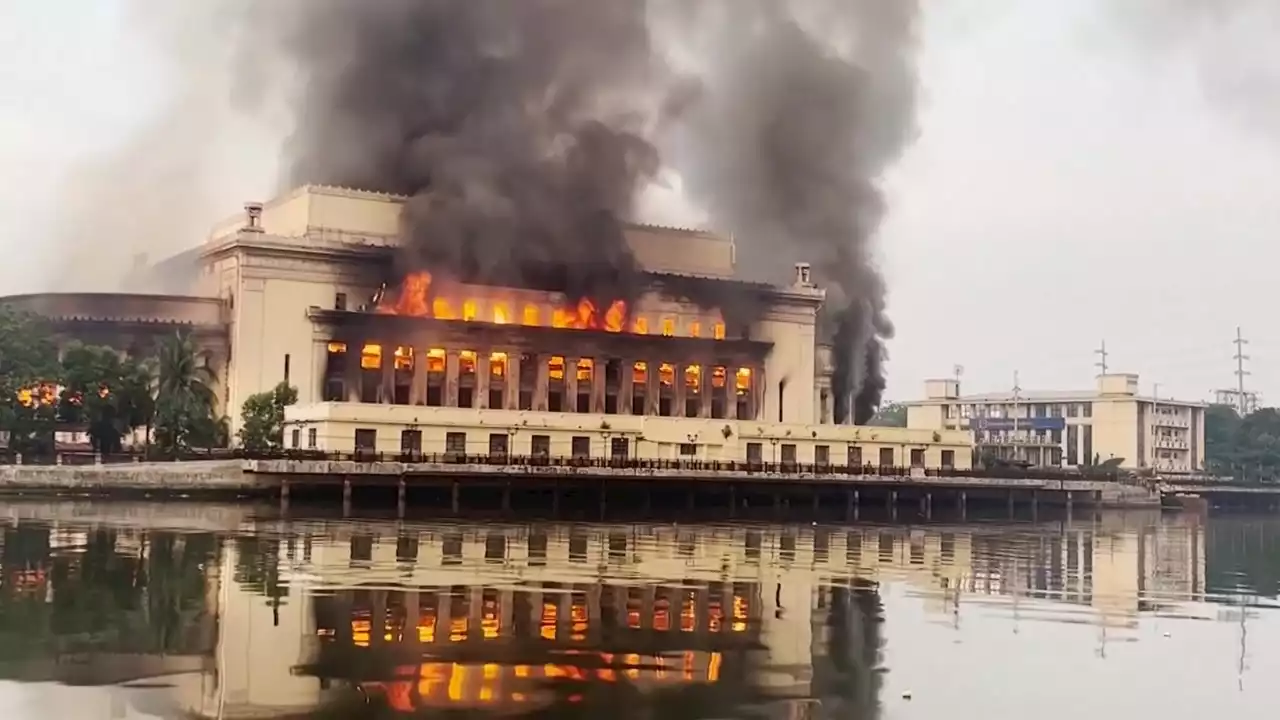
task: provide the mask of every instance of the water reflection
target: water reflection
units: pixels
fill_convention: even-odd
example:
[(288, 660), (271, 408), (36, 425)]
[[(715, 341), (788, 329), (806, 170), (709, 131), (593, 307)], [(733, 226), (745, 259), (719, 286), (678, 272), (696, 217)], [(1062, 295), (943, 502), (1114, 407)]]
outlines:
[[(935, 656), (960, 653), (957, 676), (984, 662), (993, 669), (1087, 645), (1101, 662), (1118, 646), (1147, 638), (1144, 622), (1206, 618), (1238, 646), (1232, 669), (1238, 680), (1256, 664), (1259, 614), (1276, 596), (1280, 521), (1105, 514), (1078, 523), (899, 526), (712, 526), (250, 521), (225, 533), (164, 531), (96, 523), (21, 521), (3, 531), (0, 573), (0, 678), (31, 683), (154, 686), (144, 695), (133, 693), (129, 710), (167, 717), (405, 717), (449, 714), (578, 717), (880, 717), (902, 694), (889, 680), (915, 672), (924, 638)], [(1000, 631), (1031, 638), (988, 657), (977, 647)], [(1044, 645), (1034, 627), (1078, 627), (1067, 646)], [(98, 704), (96, 717), (126, 717), (116, 704)]]

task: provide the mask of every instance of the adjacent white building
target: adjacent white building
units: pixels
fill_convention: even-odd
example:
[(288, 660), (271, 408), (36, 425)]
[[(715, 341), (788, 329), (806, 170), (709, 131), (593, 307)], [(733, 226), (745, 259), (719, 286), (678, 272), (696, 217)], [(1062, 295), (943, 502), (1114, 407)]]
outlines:
[(1123, 468), (1140, 469), (1148, 468), (1169, 472), (1193, 472), (1204, 468), (1204, 403), (1140, 395), (1137, 374), (1109, 374), (1099, 376), (1094, 390), (1000, 392), (963, 396), (957, 379), (927, 380), (924, 399), (906, 403), (908, 428), (973, 431), (978, 454), (1029, 462), (1035, 465), (1072, 467), (1119, 458)]

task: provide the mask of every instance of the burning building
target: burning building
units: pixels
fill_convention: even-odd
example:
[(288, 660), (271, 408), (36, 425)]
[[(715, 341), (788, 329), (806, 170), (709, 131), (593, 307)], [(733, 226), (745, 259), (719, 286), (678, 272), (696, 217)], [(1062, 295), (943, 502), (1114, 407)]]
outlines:
[[(627, 226), (627, 243), (640, 269), (640, 291), (582, 298), (562, 291), (575, 283), (529, 281), (522, 287), (483, 284), (429, 267), (396, 268), (405, 199), (395, 196), (340, 188), (307, 186), (267, 203), (255, 205), (215, 229), (204, 250), (204, 283), (231, 308), (231, 360), (226, 371), (230, 406), (283, 380), (298, 388), (299, 404), (289, 409), (286, 446), (334, 451), (443, 452), (580, 455), (596, 453), (633, 454), (646, 441), (670, 448), (667, 452), (705, 458), (764, 451), (738, 446), (739, 436), (770, 433), (832, 443), (861, 430), (822, 423), (830, 414), (814, 326), (825, 293), (812, 282), (808, 265), (797, 265), (790, 286), (750, 283), (734, 278), (734, 240), (699, 231), (639, 226)], [(773, 441), (771, 448), (801, 462), (820, 460), (821, 450)], [(895, 463), (908, 464), (906, 444), (921, 447), (937, 441), (931, 434), (899, 439)], [(565, 273), (573, 274), (573, 258), (564, 258)]]
[[(332, 187), (306, 186), (266, 203), (248, 203), (243, 212), (217, 226), (199, 250), (194, 295), (185, 304), (204, 312), (198, 325), (218, 328), (209, 338), (225, 410), (238, 430), (238, 409), (249, 396), (285, 382), (297, 388), (299, 402), (287, 410), (286, 447), (342, 452), (510, 454), (563, 456), (614, 455), (844, 464), (929, 465), (968, 464), (968, 434), (831, 425), (830, 358), (816, 342), (816, 318), (826, 296), (803, 263), (795, 265), (793, 282), (783, 287), (735, 279), (734, 239), (699, 231), (631, 225), (625, 238), (638, 269), (616, 294), (573, 295), (573, 258), (521, 284), (484, 283), (434, 267), (403, 267), (405, 253), (399, 253), (405, 197)], [(94, 323), (95, 333), (148, 325), (135, 296), (121, 296), (133, 310), (113, 323)], [(156, 313), (169, 313), (175, 299), (157, 295)]]

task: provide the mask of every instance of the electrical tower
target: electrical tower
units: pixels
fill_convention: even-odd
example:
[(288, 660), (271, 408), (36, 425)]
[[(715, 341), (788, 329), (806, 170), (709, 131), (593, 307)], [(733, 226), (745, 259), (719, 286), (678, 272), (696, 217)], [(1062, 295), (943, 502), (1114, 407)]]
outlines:
[(1095, 355), (1099, 356), (1099, 361), (1094, 364), (1100, 369), (1100, 374), (1106, 375), (1108, 371), (1108, 366), (1107, 362), (1108, 354), (1106, 347), (1105, 339), (1101, 343), (1100, 348), (1094, 351)]
[(1249, 358), (1244, 352), (1244, 348), (1248, 341), (1243, 338), (1241, 328), (1237, 327), (1236, 339), (1234, 341), (1236, 348), (1235, 358), (1237, 367), (1235, 373), (1237, 380), (1238, 405), (1237, 406), (1239, 414), (1243, 417), (1248, 413), (1247, 396), (1245, 390), (1245, 377), (1249, 374), (1244, 365)]

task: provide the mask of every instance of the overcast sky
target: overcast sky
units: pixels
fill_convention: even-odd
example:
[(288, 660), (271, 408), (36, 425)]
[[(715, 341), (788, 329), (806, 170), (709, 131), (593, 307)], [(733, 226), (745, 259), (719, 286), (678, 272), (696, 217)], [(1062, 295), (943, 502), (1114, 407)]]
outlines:
[[(891, 344), (889, 398), (917, 397), (923, 380), (963, 364), (966, 391), (1010, 389), (1016, 370), (1025, 389), (1087, 388), (1096, 372), (1094, 351), (1105, 338), (1111, 370), (1141, 372), (1144, 391), (1202, 400), (1215, 387), (1234, 386), (1233, 338), (1237, 324), (1251, 342), (1248, 386), (1272, 400), (1280, 398), (1280, 325), (1272, 320), (1276, 291), (1269, 286), (1280, 267), (1280, 114), (1280, 74), (1246, 51), (1280, 41), (1280, 11), (1250, 19), (1237, 28), (1157, 27), (1139, 13), (1121, 18), (1102, 9), (1110, 0), (972, 0), (962, 3), (927, 2), (921, 82), (924, 96), (919, 139), (888, 180), (891, 211), (880, 242), (898, 336)], [(49, 273), (48, 228), (59, 211), (54, 191), (72, 163), (109, 151), (154, 115), (173, 91), (144, 45), (129, 35), (119, 0), (7, 0), (0, 10), (0, 294), (38, 290)], [(255, 137), (230, 143), (233, 172), (218, 175), (219, 212), (189, 222), (202, 227), (270, 187), (275, 148)], [(173, 240), (175, 251), (200, 240), (194, 235)]]

